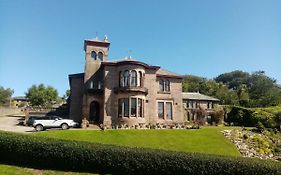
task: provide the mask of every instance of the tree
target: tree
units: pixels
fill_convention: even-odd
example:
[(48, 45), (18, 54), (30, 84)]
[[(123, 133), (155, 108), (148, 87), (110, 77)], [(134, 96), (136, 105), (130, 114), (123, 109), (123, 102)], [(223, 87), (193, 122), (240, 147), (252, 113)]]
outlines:
[(50, 86), (47, 86), (47, 87), (43, 84), (39, 84), (41, 85), (32, 85), (28, 90), (26, 93), (26, 96), (30, 102), (32, 106), (49, 107), (56, 101), (58, 97), (58, 93), (56, 89)]
[(248, 88), (251, 101), (251, 105), (256, 107), (257, 106), (263, 107), (268, 106), (272, 106), (280, 104), (281, 95), (281, 91), (278, 87), (275, 80), (267, 76), (266, 76), (264, 71), (258, 71), (253, 73), (249, 79), (248, 84)]
[(70, 89), (67, 89), (65, 92), (65, 95), (64, 93), (63, 97), (66, 101), (70, 95)]
[(12, 89), (8, 88), (5, 89), (4, 87), (0, 86), (0, 105), (6, 105), (8, 104), (11, 97), (14, 92)]
[(213, 80), (209, 80), (205, 78), (196, 76), (188, 75), (184, 77), (183, 84), (183, 91), (188, 92), (196, 92), (198, 91), (203, 94), (215, 97), (219, 99), (220, 99), (222, 104), (233, 105), (239, 104), (238, 103), (238, 98), (236, 93), (232, 90), (228, 89), (228, 87), (222, 83), (217, 83), (217, 82)]
[(222, 83), (227, 85), (229, 89), (238, 90), (245, 84), (247, 83), (250, 76), (250, 74), (249, 73), (238, 70), (236, 70), (231, 72), (225, 73), (220, 75), (214, 79), (217, 82), (222, 82)]

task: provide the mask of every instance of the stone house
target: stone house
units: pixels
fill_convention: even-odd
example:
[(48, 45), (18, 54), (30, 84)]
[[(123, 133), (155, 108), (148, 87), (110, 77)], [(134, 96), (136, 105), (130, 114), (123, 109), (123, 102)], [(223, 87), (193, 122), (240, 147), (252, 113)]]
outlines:
[(184, 123), (182, 93), (182, 76), (162, 69), (158, 66), (153, 66), (131, 58), (127, 58), (117, 61), (111, 61), (107, 59), (110, 44), (106, 36), (104, 40), (95, 39), (84, 41), (85, 63), (84, 72), (69, 75), (70, 92), (70, 118), (78, 122), (85, 118), (91, 123), (96, 124), (103, 124), (109, 126), (115, 126), (121, 124), (126, 124), (130, 126), (141, 124), (154, 124), (161, 123), (165, 124)]
[(207, 116), (205, 117), (208, 117), (208, 114), (213, 111), (214, 107), (214, 106), (219, 104), (220, 100), (206, 95), (202, 94), (198, 92), (184, 92), (182, 93), (183, 99), (183, 104), (185, 111), (184, 113), (185, 117), (185, 121), (194, 121), (197, 119), (197, 115), (196, 111), (199, 109), (201, 109), (205, 110)]
[(24, 96), (15, 96), (17, 97), (13, 97), (11, 100), (11, 107), (14, 107), (19, 108), (28, 106), (28, 102), (29, 103), (27, 98)]

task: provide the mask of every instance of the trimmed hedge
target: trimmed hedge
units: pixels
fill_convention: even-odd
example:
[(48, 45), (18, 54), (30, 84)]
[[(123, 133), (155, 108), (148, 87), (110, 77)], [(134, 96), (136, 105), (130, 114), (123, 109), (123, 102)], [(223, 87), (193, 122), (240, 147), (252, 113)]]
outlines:
[(73, 141), (69, 141), (38, 137), (34, 136), (17, 134), (4, 132), (0, 132), (0, 161), (3, 163), (25, 166), (36, 168), (47, 168), (60, 170), (77, 171), (99, 173), (122, 174), (198, 174), (202, 175), (206, 174), (210, 174), (214, 175), (219, 174), (223, 175), (236, 174), (245, 174), (249, 175), (260, 174), (281, 174), (281, 163), (270, 161), (265, 161), (256, 159), (207, 155), (207, 154), (186, 153), (158, 150), (123, 147)]

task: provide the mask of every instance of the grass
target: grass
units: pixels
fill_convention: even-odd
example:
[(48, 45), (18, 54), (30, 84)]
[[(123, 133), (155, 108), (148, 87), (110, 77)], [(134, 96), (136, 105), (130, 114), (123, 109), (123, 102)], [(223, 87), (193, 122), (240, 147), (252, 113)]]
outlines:
[(91, 174), (83, 173), (65, 172), (61, 171), (43, 170), (27, 168), (16, 166), (7, 165), (3, 164), (0, 164), (0, 175), (89, 175)]
[(227, 139), (223, 135), (220, 131), (226, 128), (222, 127), (206, 127), (206, 128), (195, 130), (108, 130), (104, 131), (94, 130), (69, 130), (65, 131), (59, 130), (47, 131), (33, 134), (39, 136), (70, 140), (83, 141), (95, 143), (109, 144), (122, 146), (137, 147), (141, 147), (159, 149), (178, 151), (187, 152), (193, 152), (211, 154), (219, 155), (236, 156), (241, 156), (239, 152), (234, 145)]

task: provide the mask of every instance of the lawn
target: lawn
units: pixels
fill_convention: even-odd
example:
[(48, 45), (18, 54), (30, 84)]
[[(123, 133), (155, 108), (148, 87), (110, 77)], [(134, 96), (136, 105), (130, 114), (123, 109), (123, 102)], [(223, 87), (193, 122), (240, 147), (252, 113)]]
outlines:
[(8, 165), (2, 164), (0, 164), (0, 175), (36, 175), (40, 174), (41, 175), (89, 175), (91, 174), (83, 173), (65, 172), (61, 171), (45, 170), (34, 169), (21, 167)]
[(141, 147), (159, 149), (178, 151), (187, 152), (192, 152), (212, 154), (220, 155), (237, 156), (241, 156), (235, 146), (229, 140), (225, 138), (220, 131), (224, 128), (216, 127), (207, 127), (202, 129), (188, 130), (108, 130), (104, 131), (94, 130), (69, 130), (65, 131), (61, 130), (51, 130), (43, 132), (35, 133), (34, 135), (61, 139), (83, 141), (97, 143), (117, 145), (123, 146), (136, 147)]

